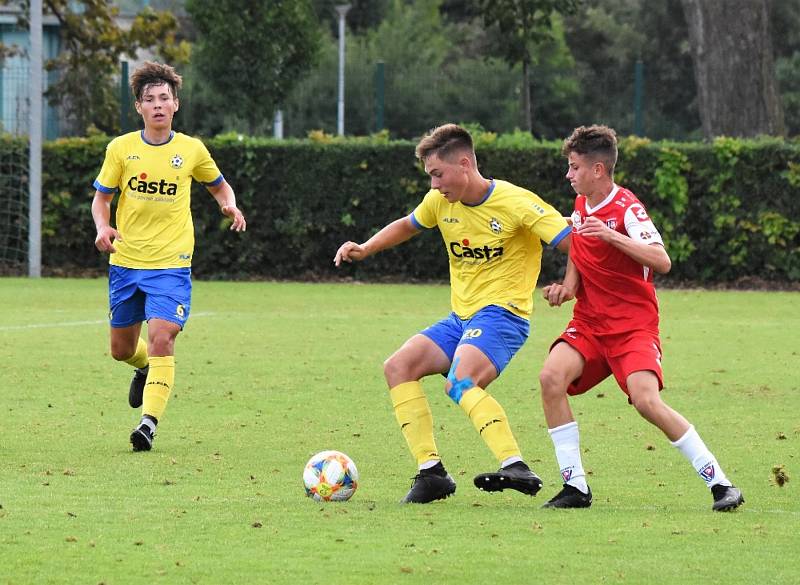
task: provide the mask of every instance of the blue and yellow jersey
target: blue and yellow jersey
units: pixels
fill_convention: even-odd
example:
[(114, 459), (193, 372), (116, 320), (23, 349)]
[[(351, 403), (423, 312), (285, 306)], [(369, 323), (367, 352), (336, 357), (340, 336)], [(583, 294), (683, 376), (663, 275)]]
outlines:
[(493, 180), (485, 198), (478, 204), (449, 203), (438, 190), (430, 190), (411, 215), (411, 221), (418, 229), (438, 227), (448, 251), (450, 272), (452, 309), (462, 319), (468, 318), (485, 306), (498, 305), (521, 317), (529, 319), (533, 308), (532, 296), (539, 276), (543, 242), (553, 248), (570, 233), (570, 228), (561, 214), (535, 194), (505, 181)]
[(159, 269), (191, 266), (194, 243), (194, 232), (190, 208), (190, 194), (192, 178), (211, 187), (223, 181), (223, 177), (201, 140), (174, 132), (169, 141), (157, 146), (146, 142), (142, 131), (136, 131), (115, 138), (107, 145), (105, 160), (93, 187), (106, 195), (120, 191), (116, 212), (116, 228), (122, 239), (114, 242), (117, 252), (110, 255), (110, 264), (130, 268)]

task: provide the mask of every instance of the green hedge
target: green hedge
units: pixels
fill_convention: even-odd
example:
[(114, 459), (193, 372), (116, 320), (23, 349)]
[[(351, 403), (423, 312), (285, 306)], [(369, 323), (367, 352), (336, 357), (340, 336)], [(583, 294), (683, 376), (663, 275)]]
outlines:
[[(225, 137), (208, 141), (209, 148), (231, 185), (248, 219), (248, 232), (239, 235), (228, 232), (228, 223), (205, 190), (195, 186), (192, 205), (197, 239), (193, 272), (200, 278), (260, 278), (301, 279), (349, 276), (359, 279), (443, 279), (446, 274), (446, 255), (436, 230), (359, 264), (335, 270), (331, 260), (339, 244), (348, 238), (361, 242), (386, 223), (412, 210), (429, 187), (427, 177), (416, 163), (411, 142), (372, 139), (281, 141)], [(800, 147), (795, 143), (769, 139), (754, 141), (720, 139), (712, 143), (655, 143), (630, 137), (621, 141), (616, 180), (639, 195), (660, 228), (673, 261), (672, 273), (662, 281), (714, 284), (756, 279), (784, 283), (800, 282)], [(101, 164), (107, 137), (47, 142), (44, 153), (43, 266), (46, 273), (71, 273), (104, 270), (106, 260), (94, 250), (94, 229), (90, 211), (92, 184)], [(484, 175), (502, 178), (530, 188), (568, 215), (574, 198), (565, 177), (566, 165), (557, 143), (505, 145), (489, 134), (477, 138), (479, 164)], [(559, 277), (564, 263), (559, 253), (546, 251), (541, 282)], [(5, 140), (1, 149), (27, 148), (23, 143)]]

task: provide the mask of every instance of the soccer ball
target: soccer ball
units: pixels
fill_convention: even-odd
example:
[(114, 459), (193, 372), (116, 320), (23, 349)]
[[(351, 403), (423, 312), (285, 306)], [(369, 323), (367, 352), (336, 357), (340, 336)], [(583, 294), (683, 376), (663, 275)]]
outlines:
[(346, 501), (353, 495), (357, 488), (358, 482), (358, 471), (353, 461), (344, 453), (333, 450), (327, 450), (316, 454), (309, 460), (304, 469), (303, 478), (306, 495), (317, 501)]

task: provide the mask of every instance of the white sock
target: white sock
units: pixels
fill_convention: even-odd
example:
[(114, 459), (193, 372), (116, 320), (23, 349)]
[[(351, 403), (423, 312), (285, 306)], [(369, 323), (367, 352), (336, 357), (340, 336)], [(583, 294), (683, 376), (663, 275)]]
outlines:
[(589, 489), (585, 478), (585, 474), (580, 455), (578, 423), (574, 421), (548, 430), (554, 445), (557, 460), (564, 483), (571, 485), (587, 495)]
[(708, 449), (692, 425), (681, 438), (671, 444), (678, 449), (691, 464), (709, 488), (715, 485), (719, 484), (728, 486), (732, 485), (719, 465), (715, 457)]
[(502, 461), (501, 466), (501, 468), (505, 468), (514, 463), (518, 462), (522, 462), (524, 460), (519, 456), (512, 456)]
[(429, 469), (437, 465), (441, 461), (438, 459), (431, 459), (419, 465), (419, 467), (418, 467), (420, 471), (427, 469)]

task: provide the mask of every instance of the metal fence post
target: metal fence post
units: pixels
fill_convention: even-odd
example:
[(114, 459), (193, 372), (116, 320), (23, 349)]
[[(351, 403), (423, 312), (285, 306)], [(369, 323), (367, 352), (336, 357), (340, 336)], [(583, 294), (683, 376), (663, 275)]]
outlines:
[(376, 63), (375, 74), (375, 131), (380, 132), (384, 127), (384, 112), (385, 90), (385, 66), (384, 62), (380, 61)]
[(639, 136), (644, 136), (643, 123), (643, 85), (644, 67), (641, 59), (637, 59), (635, 63), (634, 78), (634, 135)]
[(128, 87), (129, 73), (128, 61), (122, 61), (121, 64), (120, 87), (120, 121), (121, 133), (126, 133), (132, 131), (130, 115), (130, 91)]

